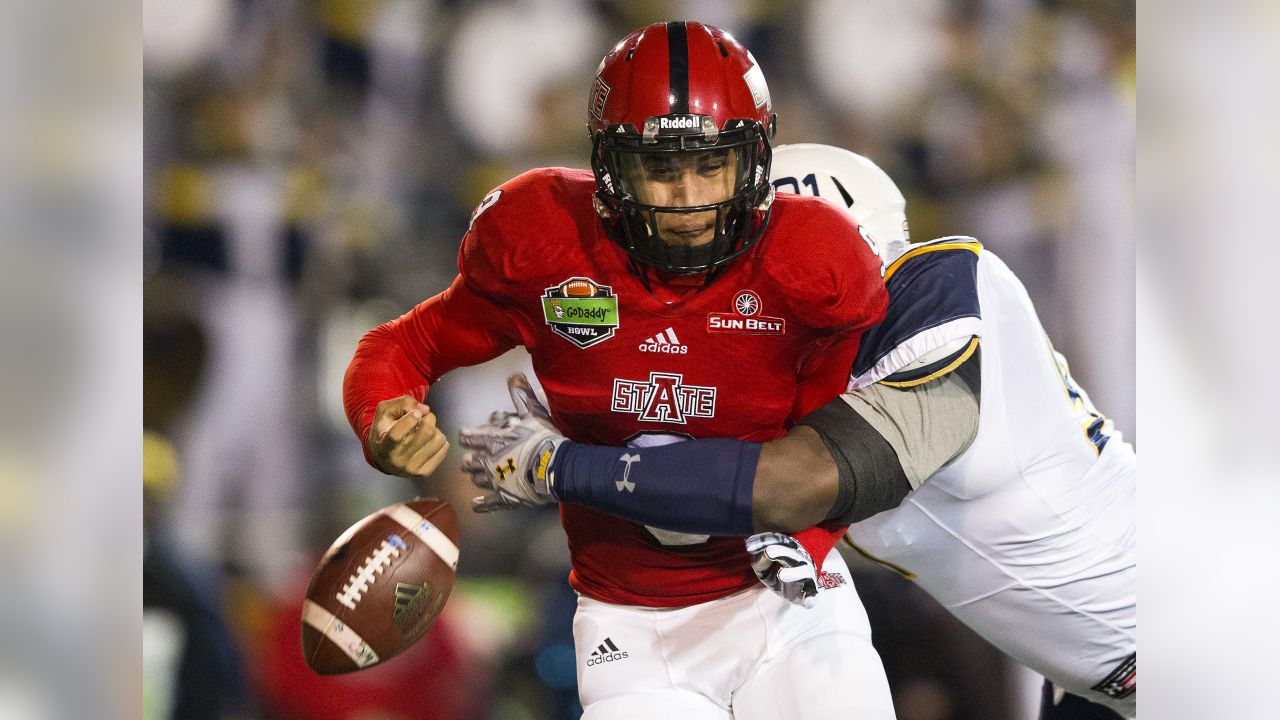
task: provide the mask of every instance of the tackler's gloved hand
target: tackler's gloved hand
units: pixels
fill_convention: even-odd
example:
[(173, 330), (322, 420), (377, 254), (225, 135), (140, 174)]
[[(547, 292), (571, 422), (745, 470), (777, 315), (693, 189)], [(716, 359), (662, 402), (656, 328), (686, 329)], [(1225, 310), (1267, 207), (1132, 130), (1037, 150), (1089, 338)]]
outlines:
[(792, 536), (779, 533), (761, 533), (748, 537), (745, 548), (750, 555), (753, 570), (762, 583), (791, 603), (812, 608), (817, 594), (817, 567), (810, 555)]
[(473, 511), (483, 512), (527, 506), (537, 506), (556, 502), (549, 471), (556, 449), (565, 439), (552, 424), (548, 410), (539, 401), (528, 380), (523, 374), (517, 373), (508, 378), (508, 386), (516, 412), (496, 411), (486, 424), (462, 429), (459, 434), (460, 444), (469, 450), (462, 459), (461, 469), (469, 474), (474, 485), (490, 493), (473, 499)]

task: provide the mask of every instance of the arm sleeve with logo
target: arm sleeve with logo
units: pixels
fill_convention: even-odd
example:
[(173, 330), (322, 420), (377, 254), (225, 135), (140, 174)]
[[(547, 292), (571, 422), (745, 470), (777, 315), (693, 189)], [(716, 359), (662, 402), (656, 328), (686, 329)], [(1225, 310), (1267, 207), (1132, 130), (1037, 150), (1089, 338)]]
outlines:
[(498, 356), (522, 341), (515, 323), (482, 283), (474, 282), (473, 277), (490, 273), (491, 265), (479, 246), (479, 240), (473, 230), (465, 237), (459, 259), (459, 274), (447, 290), (424, 301), (402, 316), (369, 331), (360, 341), (345, 374), (343, 390), (344, 409), (352, 427), (360, 439), (368, 461), (376, 467), (369, 456), (366, 442), (377, 404), (388, 399), (408, 394), (422, 400), (433, 382), (454, 368), (478, 364)]
[(553, 493), (560, 501), (583, 505), (605, 513), (666, 530), (720, 536), (745, 536), (752, 533), (752, 491), (761, 444), (726, 438), (712, 438), (647, 448), (619, 448), (562, 443), (554, 455), (549, 473)]

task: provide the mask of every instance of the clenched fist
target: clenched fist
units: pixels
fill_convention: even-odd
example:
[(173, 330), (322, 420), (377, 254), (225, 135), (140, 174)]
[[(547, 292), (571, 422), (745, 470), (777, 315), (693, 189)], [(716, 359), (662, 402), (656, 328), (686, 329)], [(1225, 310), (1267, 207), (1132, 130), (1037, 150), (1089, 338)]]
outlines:
[(436, 417), (428, 407), (407, 395), (383, 401), (378, 404), (367, 441), (370, 454), (383, 472), (407, 478), (426, 478), (433, 472), (444, 458), (449, 446), (444, 434), (436, 426)]

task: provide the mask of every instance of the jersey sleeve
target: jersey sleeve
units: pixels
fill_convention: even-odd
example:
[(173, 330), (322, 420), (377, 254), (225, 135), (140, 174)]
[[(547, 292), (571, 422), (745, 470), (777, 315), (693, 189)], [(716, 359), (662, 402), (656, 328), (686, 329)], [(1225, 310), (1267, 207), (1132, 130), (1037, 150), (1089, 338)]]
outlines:
[(981, 359), (975, 341), (950, 361), (956, 365), (956, 370), (916, 383), (895, 385), (882, 382), (844, 394), (830, 405), (837, 412), (820, 421), (808, 422), (823, 436), (839, 467), (852, 468), (855, 479), (878, 465), (869, 465), (858, 455), (867, 445), (848, 429), (860, 427), (867, 433), (874, 432), (887, 442), (904, 477), (912, 489), (918, 488), (928, 477), (963, 453), (976, 438), (980, 409)]
[[(471, 224), (463, 238), (458, 257), (459, 278), (473, 294), (499, 306), (507, 304), (514, 299), (517, 285), (515, 278), (518, 266), (522, 261), (528, 268), (529, 262), (520, 256), (519, 233), (512, 231), (509, 207), (517, 202), (511, 196), (520, 197), (518, 193), (512, 193), (500, 188), (489, 194), (473, 216)], [(501, 203), (505, 195), (507, 202)]]
[[(882, 322), (869, 330), (854, 344), (852, 362), (841, 356), (845, 370), (852, 366), (850, 389), (866, 388), (835, 401), (848, 413), (857, 413), (893, 447), (910, 487), (917, 487), (928, 475), (966, 448), (977, 428), (977, 398), (970, 388), (974, 380), (945, 377), (961, 365), (975, 368), (980, 321), (975, 268), (981, 244), (967, 238), (948, 238), (911, 249), (886, 270), (884, 285), (888, 292), (888, 306)], [(834, 520), (802, 532), (794, 536), (820, 564), (848, 525)], [(914, 361), (965, 337), (972, 339), (960, 352), (918, 369), (906, 370)], [(819, 408), (823, 399), (811, 391), (806, 398), (802, 385), (795, 410)]]
[[(459, 253), (459, 272), (468, 288), (477, 294), (500, 306), (515, 308), (528, 301), (530, 290), (539, 295), (552, 278), (556, 264), (547, 260), (577, 249), (583, 230), (578, 224), (580, 215), (571, 210), (575, 205), (572, 199), (584, 196), (582, 185), (591, 176), (560, 168), (537, 168), (512, 178), (489, 193), (474, 211)], [(591, 221), (598, 222), (593, 212)]]
[(842, 334), (830, 334), (813, 343), (800, 368), (793, 407), (789, 419), (789, 424), (794, 423), (823, 405), (845, 389), (862, 337), (861, 332), (857, 330)]
[(786, 291), (789, 315), (820, 334), (860, 333), (881, 320), (888, 305), (888, 295), (882, 279), (880, 259), (863, 238), (857, 225), (844, 213), (821, 199), (787, 197), (793, 204), (798, 200), (809, 201), (793, 209), (802, 220), (790, 218), (785, 231), (785, 241), (772, 251), (777, 264), (774, 270), (775, 278)]
[(827, 522), (797, 533), (794, 537), (798, 543), (802, 545), (814, 561), (819, 574), (825, 560), (847, 530), (848, 525), (836, 522)]
[(787, 213), (778, 230), (780, 243), (771, 249), (774, 266), (771, 274), (783, 289), (788, 313), (808, 334), (803, 352), (796, 368), (798, 383), (790, 421), (794, 422), (845, 390), (863, 334), (883, 318), (890, 298), (881, 277), (880, 259), (862, 238), (857, 225), (844, 213), (820, 199), (787, 197)]
[[(851, 390), (869, 386), (913, 368), (913, 363), (939, 353), (949, 356), (948, 348), (961, 346), (971, 338), (981, 337), (981, 316), (977, 285), (977, 265), (982, 245), (970, 237), (949, 237), (913, 246), (886, 269), (884, 281), (889, 295), (888, 308), (883, 321), (864, 335), (854, 363), (849, 386)], [(918, 383), (931, 376), (909, 373), (908, 381)]]
[(366, 333), (359, 343), (344, 377), (343, 401), (348, 420), (359, 438), (371, 465), (366, 442), (378, 402), (408, 394), (423, 401), (431, 384), (452, 369), (481, 363), (498, 356), (520, 343), (519, 329), (500, 305), (469, 284), (465, 273), (459, 275), (447, 290), (423, 302), (404, 315)]

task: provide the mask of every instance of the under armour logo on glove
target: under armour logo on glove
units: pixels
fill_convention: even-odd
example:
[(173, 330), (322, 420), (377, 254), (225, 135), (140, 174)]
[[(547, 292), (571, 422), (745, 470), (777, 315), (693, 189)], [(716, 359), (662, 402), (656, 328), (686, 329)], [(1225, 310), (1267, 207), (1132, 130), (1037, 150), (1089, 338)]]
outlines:
[(746, 540), (746, 550), (751, 556), (752, 569), (763, 584), (789, 602), (812, 609), (818, 592), (816, 565), (807, 551), (791, 536), (779, 533), (761, 533), (752, 536)]
[(514, 459), (508, 458), (504, 465), (500, 465), (496, 467), (496, 472), (499, 480), (501, 481), (506, 479), (508, 474), (512, 474), (516, 472), (516, 468)]

